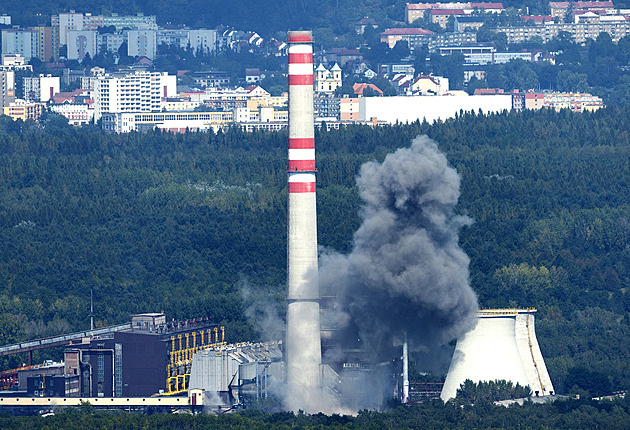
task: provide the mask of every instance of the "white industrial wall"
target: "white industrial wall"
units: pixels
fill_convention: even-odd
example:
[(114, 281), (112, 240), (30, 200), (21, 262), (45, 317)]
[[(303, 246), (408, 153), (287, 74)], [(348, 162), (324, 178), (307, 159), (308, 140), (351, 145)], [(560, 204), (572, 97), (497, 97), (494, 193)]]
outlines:
[(481, 109), (484, 114), (499, 112), (512, 109), (512, 95), (479, 95), (477, 96), (406, 96), (384, 97), (359, 97), (359, 121), (368, 121), (374, 118), (391, 123), (399, 122), (404, 123), (426, 119), (430, 124), (438, 119), (445, 120), (453, 117), (462, 110), (466, 112), (471, 111), (477, 112)]

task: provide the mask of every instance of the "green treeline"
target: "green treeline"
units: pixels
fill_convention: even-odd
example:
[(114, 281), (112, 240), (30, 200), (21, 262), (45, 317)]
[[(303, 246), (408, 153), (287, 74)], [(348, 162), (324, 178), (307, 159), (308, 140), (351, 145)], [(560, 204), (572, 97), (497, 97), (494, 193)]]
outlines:
[[(254, 340), (261, 336), (246, 316), (248, 307), (264, 298), (283, 313), (286, 267), (286, 133), (245, 133), (234, 128), (225, 132), (174, 134), (156, 132), (122, 135), (106, 134), (95, 127), (72, 128), (50, 118), (43, 127), (0, 117), (0, 344), (88, 328), (90, 288), (94, 289), (97, 326), (125, 322), (131, 313), (165, 311), (168, 318), (208, 317), (227, 326), (228, 341)], [(467, 113), (449, 121), (372, 128), (359, 126), (316, 132), (318, 175), (318, 233), (320, 246), (347, 253), (352, 247), (352, 234), (359, 227), (359, 203), (354, 176), (364, 161), (379, 160), (423, 133), (435, 140), (462, 177), (459, 211), (475, 221), (461, 232), (460, 243), (471, 259), (471, 283), (483, 307), (537, 307), (537, 335), (557, 393), (605, 394), (630, 387), (630, 206), (627, 198), (630, 179), (630, 110), (610, 108), (593, 113), (534, 111), (489, 115)], [(22, 363), (23, 356), (1, 361), (4, 368)]]
[(198, 415), (166, 414), (144, 415), (121, 412), (90, 413), (90, 404), (75, 409), (68, 408), (59, 411), (55, 416), (41, 417), (0, 417), (0, 426), (4, 429), (27, 429), (38, 428), (71, 430), (76, 429), (130, 429), (151, 428), (184, 430), (193, 429), (267, 429), (274, 430), (297, 429), (336, 429), (341, 430), (376, 429), (420, 429), (424, 430), (463, 429), (589, 429), (600, 428), (614, 430), (624, 430), (630, 427), (630, 400), (618, 399), (613, 401), (563, 400), (545, 404), (526, 403), (522, 406), (515, 405), (510, 407), (496, 406), (487, 401), (465, 406), (452, 402), (444, 404), (440, 401), (406, 407), (399, 407), (388, 413), (360, 411), (357, 416), (326, 415), (322, 414), (308, 415), (285, 412), (271, 414), (252, 410), (230, 415)]

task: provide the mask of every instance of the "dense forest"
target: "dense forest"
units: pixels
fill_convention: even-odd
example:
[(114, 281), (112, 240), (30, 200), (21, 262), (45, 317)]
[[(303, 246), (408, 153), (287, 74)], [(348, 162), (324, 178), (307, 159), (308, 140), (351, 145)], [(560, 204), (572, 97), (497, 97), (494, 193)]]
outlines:
[[(88, 328), (90, 288), (94, 290), (97, 326), (125, 322), (131, 313), (164, 310), (169, 318), (209, 317), (227, 327), (228, 341), (254, 340), (263, 336), (247, 318), (263, 301), (282, 314), (284, 308), (286, 249), (286, 133), (245, 133), (235, 128), (224, 132), (173, 134), (156, 132), (122, 135), (107, 134), (95, 127), (71, 128), (58, 116), (49, 116), (41, 126), (0, 117), (0, 343)], [(461, 231), (460, 243), (471, 259), (470, 280), (482, 306), (537, 307), (537, 334), (557, 393), (607, 394), (630, 386), (630, 210), (627, 198), (630, 175), (630, 109), (609, 109), (577, 115), (568, 111), (512, 112), (486, 116), (469, 112), (449, 121), (369, 128), (361, 126), (316, 132), (318, 155), (318, 240), (322, 247), (348, 253), (360, 220), (355, 175), (364, 161), (378, 160), (424, 133), (436, 141), (463, 179), (458, 211), (475, 221)], [(20, 356), (3, 361), (6, 368), (23, 362)], [(416, 370), (423, 370), (422, 359), (418, 359)]]

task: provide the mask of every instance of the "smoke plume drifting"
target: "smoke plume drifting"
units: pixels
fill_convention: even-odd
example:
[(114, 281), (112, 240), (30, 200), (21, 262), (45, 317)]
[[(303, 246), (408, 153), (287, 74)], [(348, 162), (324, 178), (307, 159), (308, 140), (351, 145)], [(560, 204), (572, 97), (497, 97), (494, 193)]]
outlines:
[[(469, 285), (468, 257), (458, 245), (458, 230), (472, 221), (468, 217), (454, 215), (454, 211), (459, 195), (460, 177), (430, 138), (423, 136), (415, 139), (410, 147), (401, 149), (387, 156), (382, 163), (368, 162), (361, 167), (357, 183), (364, 204), (360, 213), (362, 224), (355, 234), (353, 249), (349, 255), (332, 254), (321, 256), (319, 273), (322, 295), (336, 295), (335, 311), (324, 314), (323, 324), (340, 330), (346, 349), (350, 343), (369, 353), (374, 363), (383, 359), (391, 348), (393, 339), (400, 339), (407, 333), (410, 349), (423, 350), (444, 344), (460, 336), (474, 327), (477, 304), (476, 296)], [(338, 360), (343, 351), (333, 348), (326, 353)]]

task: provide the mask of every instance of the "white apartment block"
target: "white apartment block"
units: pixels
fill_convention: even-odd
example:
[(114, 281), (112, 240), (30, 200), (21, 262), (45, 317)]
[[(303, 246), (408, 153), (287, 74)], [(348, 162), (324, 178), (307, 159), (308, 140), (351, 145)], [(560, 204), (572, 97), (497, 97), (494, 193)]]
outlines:
[(120, 16), (116, 14), (104, 17), (104, 26), (114, 26), (117, 32), (121, 32), (124, 28), (131, 29), (135, 29), (137, 28), (157, 30), (156, 15), (144, 15), (140, 13), (136, 15)]
[(492, 31), (505, 33), (509, 44), (527, 41), (533, 37), (538, 36), (546, 43), (563, 32), (569, 32), (573, 37), (573, 42), (578, 44), (585, 43), (588, 38), (595, 40), (601, 32), (605, 32), (609, 34), (614, 42), (618, 42), (622, 38), (630, 34), (630, 25), (629, 21), (621, 22), (600, 21), (599, 23), (546, 23), (542, 25), (530, 27), (500, 27)]
[(24, 98), (28, 101), (41, 102), (45, 103), (52, 99), (55, 94), (60, 92), (60, 78), (41, 74), (37, 77), (23, 77), (23, 84)]
[(216, 51), (217, 31), (213, 30), (200, 29), (198, 30), (188, 30), (188, 43), (195, 53), (195, 54), (199, 51), (211, 53)]
[(97, 39), (97, 31), (91, 30), (71, 30), (67, 32), (67, 58), (70, 60), (75, 60), (82, 61), (88, 53), (92, 59), (98, 52)]
[(0, 108), (6, 107), (10, 105), (14, 100), (14, 91), (15, 87), (14, 82), (15, 76), (14, 71), (0, 71)]
[(200, 29), (196, 30), (186, 29), (158, 29), (156, 39), (158, 45), (164, 44), (176, 46), (180, 48), (187, 48), (189, 45), (195, 53), (199, 50), (206, 52), (215, 52), (217, 47), (217, 30), (212, 30)]
[(68, 44), (68, 31), (95, 30), (104, 25), (104, 17), (100, 15), (84, 14), (72, 11), (68, 13), (62, 13), (51, 17), (51, 26), (58, 28), (59, 40), (59, 44), (60, 46)]
[(95, 83), (94, 93), (95, 121), (99, 120), (104, 113), (143, 112), (160, 112), (162, 97), (174, 97), (176, 93), (176, 76), (165, 73), (145, 72), (137, 72), (126, 76), (116, 77), (107, 75), (100, 77)]
[(87, 104), (65, 103), (52, 105), (50, 108), (52, 111), (62, 115), (67, 118), (69, 124), (77, 126), (84, 125), (92, 122), (94, 115), (94, 109)]
[(448, 2), (444, 3), (406, 3), (406, 23), (412, 23), (418, 19), (423, 18), (426, 12), (430, 12), (436, 10), (462, 10), (467, 14), (471, 14), (475, 11), (478, 11), (486, 13), (500, 13), (504, 10), (501, 2)]
[(138, 57), (136, 56), (146, 57), (152, 60), (156, 58), (157, 52), (157, 38), (156, 40), (157, 32), (154, 30), (130, 30), (128, 33), (128, 55), (132, 57)]
[(97, 34), (97, 44), (98, 52), (101, 52), (102, 49), (104, 49), (108, 52), (112, 52), (116, 53), (119, 49), (122, 44), (127, 40), (126, 35), (122, 33), (107, 33), (105, 34)]
[(6, 30), (2, 30), (2, 52), (3, 56), (7, 54), (17, 54), (23, 57), (27, 62), (32, 58), (38, 56), (38, 32), (33, 30), (17, 29), (8, 29)]

